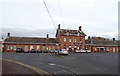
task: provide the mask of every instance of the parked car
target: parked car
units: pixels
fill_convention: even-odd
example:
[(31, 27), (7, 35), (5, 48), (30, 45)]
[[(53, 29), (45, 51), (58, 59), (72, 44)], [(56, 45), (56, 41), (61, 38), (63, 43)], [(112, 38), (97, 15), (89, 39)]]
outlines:
[(57, 49), (54, 49), (54, 54), (58, 54), (58, 51), (61, 51)]
[(76, 50), (73, 52), (78, 53), (90, 53), (92, 51), (88, 50)]
[(48, 50), (43, 50), (43, 53), (48, 53)]
[(30, 53), (36, 53), (36, 50), (32, 49), (31, 48)]
[(42, 53), (42, 50), (38, 49), (37, 52), (38, 53)]
[(87, 53), (91, 53), (91, 50), (86, 50)]
[(21, 48), (17, 48), (16, 53), (23, 53), (25, 51)]
[(29, 53), (29, 50), (24, 50), (24, 53)]
[(58, 53), (60, 55), (68, 55), (68, 51), (65, 49), (61, 49), (63, 50), (59, 50)]
[(74, 51), (74, 53), (80, 53), (81, 51), (77, 49), (77, 50)]
[(54, 50), (49, 50), (49, 53), (54, 53)]

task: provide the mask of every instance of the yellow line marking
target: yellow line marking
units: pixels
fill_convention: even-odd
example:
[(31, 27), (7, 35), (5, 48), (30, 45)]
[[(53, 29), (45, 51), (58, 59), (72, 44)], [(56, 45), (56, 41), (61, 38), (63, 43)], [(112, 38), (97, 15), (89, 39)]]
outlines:
[[(28, 68), (38, 73), (38, 74), (42, 74), (43, 76), (53, 76), (47, 72), (33, 66), (25, 64), (15, 61), (9, 59), (2, 59), (3, 60), (9, 61), (20, 65)], [(1, 58), (0, 58), (1, 59)]]

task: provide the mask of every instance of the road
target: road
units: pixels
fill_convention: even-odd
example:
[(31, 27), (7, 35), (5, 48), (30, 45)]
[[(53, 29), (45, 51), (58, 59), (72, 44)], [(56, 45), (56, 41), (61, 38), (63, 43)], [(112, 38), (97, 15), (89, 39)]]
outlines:
[(69, 53), (69, 55), (68, 56), (56, 55), (52, 54), (54, 53), (3, 53), (2, 57), (8, 59), (9, 59), (20, 62), (26, 64), (34, 66), (43, 70), (51, 74), (118, 74), (118, 53)]

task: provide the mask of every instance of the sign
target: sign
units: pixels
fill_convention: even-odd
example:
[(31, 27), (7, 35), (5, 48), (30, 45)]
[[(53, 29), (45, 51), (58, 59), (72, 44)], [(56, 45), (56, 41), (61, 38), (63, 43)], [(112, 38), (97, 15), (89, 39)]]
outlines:
[(82, 45), (82, 43), (73, 43), (76, 45)]

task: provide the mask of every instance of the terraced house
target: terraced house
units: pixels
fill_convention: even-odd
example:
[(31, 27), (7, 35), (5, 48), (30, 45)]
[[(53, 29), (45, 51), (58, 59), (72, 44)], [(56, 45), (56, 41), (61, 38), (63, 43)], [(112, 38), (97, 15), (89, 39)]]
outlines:
[(60, 23), (57, 28), (55, 38), (49, 38), (49, 34), (48, 33), (46, 38), (34, 37), (14, 37), (10, 36), (10, 33), (8, 33), (8, 35), (6, 39), (4, 41), (4, 52), (16, 52), (17, 47), (18, 48), (22, 48), (24, 50), (29, 50), (33, 49), (37, 50), (40, 49), (38, 50), (43, 50), (47, 49), (45, 50), (60, 49), (66, 49), (70, 52), (72, 52), (76, 50), (76, 49), (81, 50), (91, 50), (91, 52), (118, 52), (118, 41), (113, 38), (113, 40), (105, 39), (107, 38), (95, 37), (87, 37), (89, 38), (85, 40), (85, 38), (86, 34), (82, 31), (82, 26), (80, 26), (79, 25), (78, 30), (65, 29), (61, 29)]
[(86, 50), (87, 49), (91, 50), (91, 52), (118, 52), (118, 40), (114, 40), (116, 39), (114, 37), (112, 40), (104, 38), (98, 37), (90, 37), (90, 35), (86, 41), (85, 40), (86, 44), (85, 42), (86, 46)]
[(33, 49), (37, 50), (41, 49), (39, 50), (46, 50), (44, 49), (48, 50), (55, 49), (59, 49), (59, 40), (56, 38), (49, 38), (49, 37), (48, 33), (46, 38), (32, 37), (14, 37), (10, 36), (10, 33), (8, 33), (8, 35), (6, 39), (4, 41), (4, 52), (16, 52), (17, 47), (18, 48), (22, 48), (24, 50), (29, 50)]

